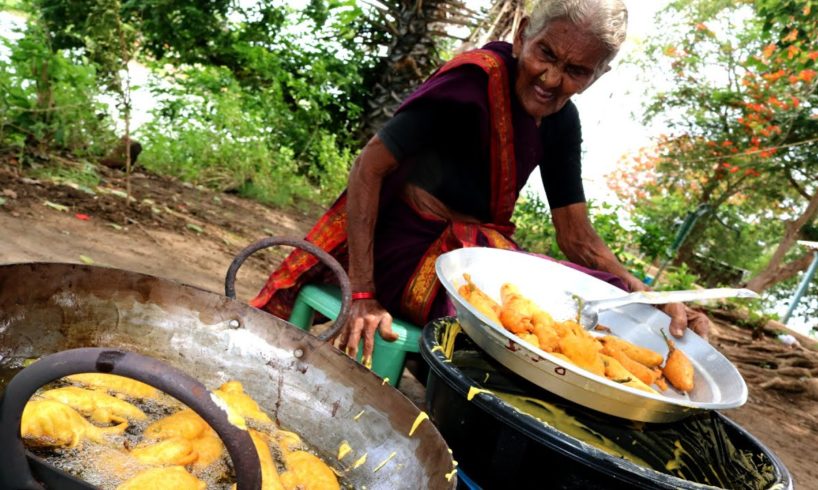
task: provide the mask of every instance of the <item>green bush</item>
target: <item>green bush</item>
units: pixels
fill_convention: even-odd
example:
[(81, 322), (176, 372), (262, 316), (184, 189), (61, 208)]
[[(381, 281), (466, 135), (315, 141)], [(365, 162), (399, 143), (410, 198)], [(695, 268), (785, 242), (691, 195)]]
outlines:
[(697, 275), (690, 272), (686, 264), (681, 264), (680, 266), (667, 269), (661, 276), (658, 283), (653, 285), (654, 289), (667, 291), (674, 290), (682, 290), (693, 289), (696, 282), (699, 278)]
[(544, 254), (556, 259), (565, 260), (565, 256), (560, 249), (556, 241), (556, 233), (552, 223), (548, 206), (539, 196), (533, 193), (527, 193), (519, 198), (512, 216), (512, 220), (516, 226), (514, 238), (518, 245), (527, 251)]
[(0, 40), (10, 52), (8, 59), (0, 59), (0, 146), (25, 158), (31, 149), (40, 154), (50, 151), (68, 153), (80, 158), (102, 156), (115, 140), (112, 121), (107, 114), (107, 107), (97, 99), (100, 93), (97, 86), (95, 68), (76, 53), (61, 51), (51, 52), (48, 39), (35, 19), (28, 22), (22, 37), (14, 41), (7, 39)]
[(222, 191), (235, 191), (245, 196), (278, 206), (288, 205), (303, 199), (326, 204), (335, 198), (346, 185), (347, 175), (353, 159), (352, 150), (343, 146), (335, 135), (318, 126), (311, 126), (293, 117), (290, 108), (274, 94), (250, 89), (240, 84), (227, 68), (197, 66), (178, 72), (172, 85), (157, 86), (153, 89), (160, 99), (159, 106), (153, 113), (154, 119), (137, 132), (144, 149), (140, 160), (149, 170)]

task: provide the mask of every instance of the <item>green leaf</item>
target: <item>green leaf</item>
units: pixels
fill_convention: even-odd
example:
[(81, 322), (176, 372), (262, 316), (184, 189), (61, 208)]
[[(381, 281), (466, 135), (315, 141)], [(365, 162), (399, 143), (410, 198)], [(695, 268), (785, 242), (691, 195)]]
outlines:
[(91, 265), (96, 264), (94, 260), (88, 256), (84, 255), (79, 255), (79, 258), (82, 263), (86, 265)]
[(201, 234), (204, 233), (204, 229), (201, 227), (195, 224), (191, 223), (187, 223), (186, 226), (189, 229), (197, 233), (197, 234)]

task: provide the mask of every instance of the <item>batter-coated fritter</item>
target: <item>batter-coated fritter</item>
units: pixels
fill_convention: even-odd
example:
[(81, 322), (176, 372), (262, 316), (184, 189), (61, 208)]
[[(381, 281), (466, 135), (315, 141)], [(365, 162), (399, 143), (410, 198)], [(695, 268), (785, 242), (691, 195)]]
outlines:
[(503, 326), (513, 333), (518, 334), (526, 332), (531, 332), (534, 330), (533, 315), (540, 310), (529, 300), (521, 295), (518, 289), (513, 284), (504, 284), (501, 288), (502, 309), (499, 316)]
[(206, 484), (189, 473), (181, 466), (169, 466), (167, 467), (153, 468), (142, 471), (129, 480), (118, 486), (116, 490), (205, 490)]
[(200, 467), (208, 466), (220, 458), (224, 450), (223, 445), (214, 430), (200, 417), (190, 409), (184, 409), (157, 421), (147, 427), (142, 435), (145, 441), (158, 441), (176, 438), (188, 440), (196, 450), (197, 456), (194, 462), (195, 466)]
[(260, 462), (262, 474), (262, 485), (261, 490), (283, 490), (284, 486), (282, 484), (274, 461), (270, 449), (270, 439), (264, 434), (251, 429), (249, 432), (257, 451)]
[(463, 274), (464, 278), (468, 283), (460, 287), (458, 292), (464, 299), (498, 325), (502, 325), (499, 315), (502, 308), (498, 303), (488, 296), (473, 283), (469, 274)]
[(133, 398), (142, 399), (153, 399), (158, 398), (160, 391), (144, 383), (125, 377), (115, 375), (100, 373), (83, 373), (69, 376), (65, 378), (73, 383), (76, 383), (94, 388), (123, 394)]
[(634, 376), (640, 380), (648, 386), (654, 384), (659, 375), (657, 372), (638, 362), (633, 360), (623, 352), (615, 347), (612, 343), (607, 343), (601, 352), (615, 359)]
[(287, 470), (280, 475), (281, 481), (286, 490), (339, 490), (340, 488), (336, 475), (329, 466), (324, 463), (321, 459), (314, 455), (305, 451), (296, 451), (294, 452), (285, 453), (284, 457)]
[(40, 394), (41, 397), (57, 401), (69, 406), (98, 423), (108, 424), (112, 422), (122, 422), (126, 420), (141, 421), (146, 419), (144, 412), (134, 405), (128, 402), (102, 392), (89, 390), (74, 386), (65, 387), (48, 390)]
[(131, 450), (131, 454), (142, 463), (149, 465), (187, 465), (196, 461), (199, 455), (197, 451), (189, 440), (178, 437), (174, 437), (148, 445), (138, 446)]
[(694, 369), (692, 363), (683, 352), (675, 347), (675, 343), (666, 336), (662, 330), (662, 333), (670, 350), (666, 360), (665, 365), (662, 370), (664, 377), (677, 389), (684, 392), (690, 392), (694, 387)]
[(22, 414), (21, 427), (21, 434), (28, 444), (43, 446), (60, 447), (75, 447), (85, 440), (89, 440), (100, 443), (104, 442), (107, 435), (122, 434), (127, 427), (127, 423), (123, 422), (117, 426), (101, 428), (94, 425), (69, 406), (53, 400), (45, 399), (33, 399), (27, 403)]
[(600, 339), (607, 347), (609, 344), (611, 348), (622, 351), (630, 358), (650, 368), (656, 367), (662, 364), (664, 359), (659, 353), (643, 347), (637, 346), (623, 339), (609, 335), (606, 335)]
[(576, 365), (584, 369), (600, 376), (605, 376), (605, 366), (599, 353), (602, 347), (598, 341), (590, 336), (576, 335), (567, 335), (559, 341), (560, 352), (570, 359)]
[(244, 392), (242, 384), (238, 381), (228, 381), (213, 392), (227, 403), (237, 414), (249, 420), (269, 424), (273, 422), (267, 414), (262, 411), (256, 401)]
[(626, 386), (632, 387), (644, 391), (652, 393), (656, 393), (657, 392), (637, 378), (632, 374), (615, 358), (602, 354), (601, 357), (605, 366), (605, 376), (614, 381)]

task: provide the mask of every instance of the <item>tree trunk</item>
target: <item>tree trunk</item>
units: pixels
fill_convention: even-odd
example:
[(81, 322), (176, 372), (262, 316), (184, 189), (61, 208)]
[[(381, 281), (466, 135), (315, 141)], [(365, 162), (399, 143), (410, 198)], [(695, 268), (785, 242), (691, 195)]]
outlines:
[(787, 224), (784, 236), (766, 267), (757, 275), (749, 280), (746, 287), (757, 292), (760, 292), (781, 281), (789, 278), (799, 271), (807, 268), (811, 261), (813, 254), (808, 254), (789, 264), (782, 264), (785, 255), (797, 241), (800, 230), (818, 215), (818, 190), (813, 195), (803, 213), (795, 220)]
[(676, 256), (673, 260), (673, 264), (677, 266), (686, 263), (690, 262), (691, 258), (695, 252), (695, 248), (699, 243), (708, 225), (708, 221), (710, 220), (710, 213), (709, 213), (702, 216), (694, 223), (690, 232), (685, 240), (678, 249)]
[(814, 258), (815, 252), (804, 255), (795, 260), (780, 266), (777, 268), (769, 271), (766, 269), (749, 281), (745, 287), (757, 292), (761, 292), (778, 283), (789, 279), (808, 268)]
[(415, 88), (441, 64), (438, 48), (438, 39), (432, 32), (436, 24), (440, 25), (445, 15), (442, 11), (443, 6), (456, 3), (452, 0), (427, 0), (423, 3), (412, 0), (400, 0), (388, 3), (390, 9), (387, 13), (381, 12), (382, 18), (380, 23), (390, 26), (389, 33), (391, 39), (386, 57), (381, 61), (376, 69), (373, 86), (361, 135), (363, 140), (367, 140), (392, 116), (399, 105)]

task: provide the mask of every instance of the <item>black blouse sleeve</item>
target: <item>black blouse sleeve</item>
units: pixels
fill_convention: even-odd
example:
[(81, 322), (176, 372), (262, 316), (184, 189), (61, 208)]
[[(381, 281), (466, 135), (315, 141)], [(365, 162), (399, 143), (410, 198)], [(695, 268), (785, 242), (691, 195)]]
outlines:
[(440, 119), (434, 108), (427, 104), (418, 104), (394, 115), (377, 133), (379, 137), (398, 162), (403, 162), (406, 158), (415, 154), (418, 150), (435, 144), (439, 131), (438, 123)]
[(540, 130), (543, 143), (544, 154), (543, 161), (540, 165), (541, 176), (550, 208), (554, 209), (581, 202), (585, 202), (585, 198), (581, 175), (581, 145), (582, 141), (580, 119), (575, 105), (569, 101), (563, 109), (554, 115), (543, 119)]

